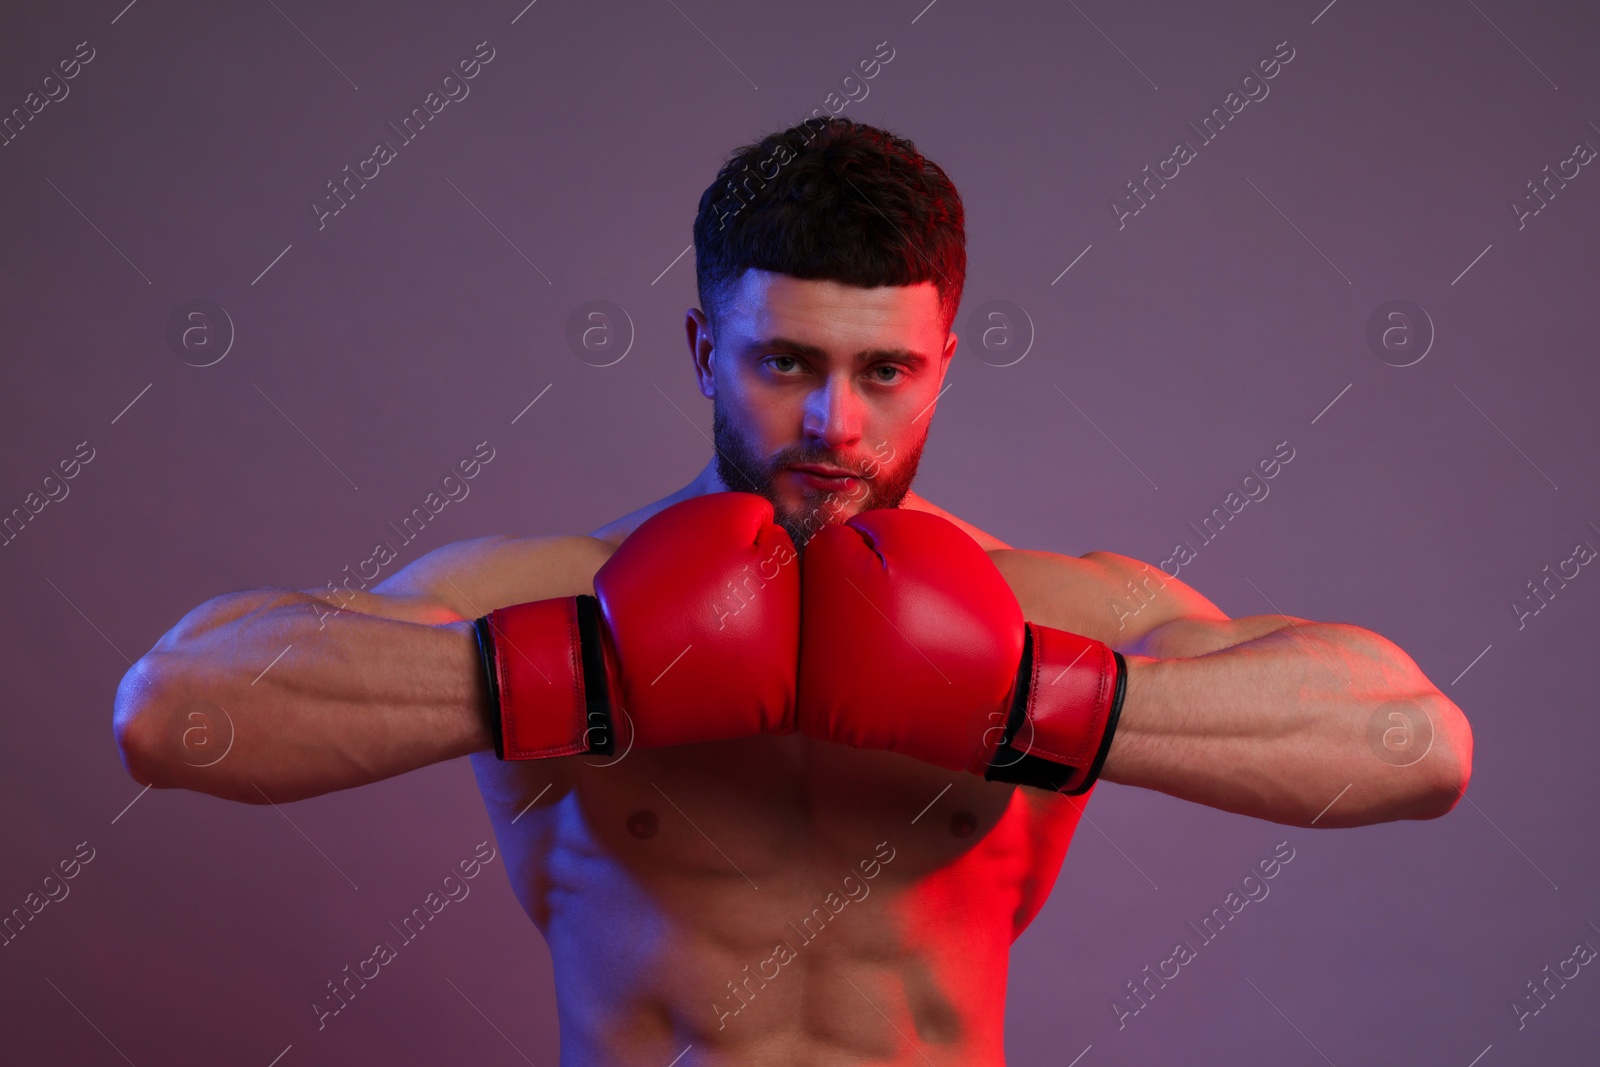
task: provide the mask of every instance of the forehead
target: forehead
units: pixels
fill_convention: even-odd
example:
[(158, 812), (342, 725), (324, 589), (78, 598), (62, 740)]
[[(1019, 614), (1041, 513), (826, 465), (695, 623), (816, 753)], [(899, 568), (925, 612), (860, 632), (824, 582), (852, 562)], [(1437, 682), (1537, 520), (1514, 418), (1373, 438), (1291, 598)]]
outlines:
[(746, 342), (779, 334), (821, 345), (893, 337), (902, 342), (921, 340), (936, 347), (941, 331), (938, 291), (932, 281), (906, 286), (859, 287), (828, 280), (809, 280), (751, 268), (745, 272), (719, 311), (719, 330), (726, 331), (725, 341)]

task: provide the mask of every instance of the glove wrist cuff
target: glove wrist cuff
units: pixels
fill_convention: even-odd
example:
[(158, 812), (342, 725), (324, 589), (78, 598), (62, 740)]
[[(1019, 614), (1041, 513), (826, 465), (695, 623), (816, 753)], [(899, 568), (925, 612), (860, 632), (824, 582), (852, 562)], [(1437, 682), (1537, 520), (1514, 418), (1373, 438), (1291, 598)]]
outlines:
[(984, 774), (986, 779), (1030, 785), (1077, 796), (1087, 792), (1098, 779), (1118, 723), (1126, 685), (1126, 666), (1122, 656), (1103, 642), (1053, 628), (1028, 624), (1023, 656), (1004, 737)]
[(497, 609), (473, 623), (488, 686), (484, 710), (497, 758), (508, 761), (592, 752), (611, 754), (613, 747), (609, 674), (597, 599), (591, 595), (579, 595), (531, 602)]

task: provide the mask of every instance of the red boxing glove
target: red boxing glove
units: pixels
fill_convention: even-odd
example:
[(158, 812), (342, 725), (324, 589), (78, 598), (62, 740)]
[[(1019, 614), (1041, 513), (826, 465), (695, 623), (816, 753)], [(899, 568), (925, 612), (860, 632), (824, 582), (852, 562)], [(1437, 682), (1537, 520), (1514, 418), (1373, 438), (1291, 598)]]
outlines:
[(862, 748), (893, 750), (945, 768), (1077, 795), (1088, 791), (1100, 774), (1120, 713), (1126, 673), (1122, 657), (1103, 642), (1025, 621), (1015, 597), (996, 566), (971, 537), (938, 515), (901, 509), (877, 509), (821, 530), (809, 541), (804, 558), (798, 726), (807, 736)]
[[(660, 511), (637, 527), (594, 576), (595, 595), (559, 597), (497, 609), (475, 622), (489, 689), (488, 715), (498, 758), (521, 759), (645, 748), (793, 731), (799, 639), (800, 580), (795, 547), (765, 498), (745, 493), (718, 493), (689, 499)], [(616, 737), (624, 717), (633, 727)]]

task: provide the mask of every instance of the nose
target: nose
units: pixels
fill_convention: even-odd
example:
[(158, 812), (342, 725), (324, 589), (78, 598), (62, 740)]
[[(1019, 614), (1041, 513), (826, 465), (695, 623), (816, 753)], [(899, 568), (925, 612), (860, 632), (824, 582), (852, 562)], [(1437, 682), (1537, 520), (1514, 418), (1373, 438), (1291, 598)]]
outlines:
[(848, 374), (834, 374), (829, 376), (824, 384), (809, 395), (806, 403), (804, 432), (809, 440), (830, 451), (837, 451), (857, 443), (861, 440), (864, 418), (864, 404), (854, 387), (852, 379)]

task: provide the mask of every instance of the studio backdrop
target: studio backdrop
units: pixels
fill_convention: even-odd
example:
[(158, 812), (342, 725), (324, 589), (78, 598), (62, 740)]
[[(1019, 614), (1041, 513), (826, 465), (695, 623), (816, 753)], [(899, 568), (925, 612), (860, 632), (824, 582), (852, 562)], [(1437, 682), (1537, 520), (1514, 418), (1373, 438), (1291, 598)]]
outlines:
[[(1013, 948), (1006, 1049), (1014, 1064), (1592, 1064), (1600, 1031), (1600, 856), (1595, 847), (1600, 578), (1599, 300), (1600, 13), (1588, 4), (1496, 0), (1072, 3), (474, 0), (461, 4), (69, 2), (0, 14), (0, 633), (0, 916), (1, 1059), (14, 1064), (555, 1064), (559, 1042), (550, 954), (516, 903), (466, 760), (294, 804), (244, 806), (181, 790), (143, 790), (123, 769), (110, 725), (118, 679), (185, 612), (225, 591), (334, 586), (379, 564), (386, 575), (445, 543), (488, 534), (585, 533), (684, 485), (708, 459), (711, 409), (693, 382), (682, 318), (696, 303), (691, 226), (699, 197), (734, 148), (815, 114), (845, 114), (904, 135), (945, 169), (964, 197), (970, 262), (955, 355), (915, 488), (929, 500), (1020, 548), (1125, 553), (1181, 578), (1233, 616), (1279, 613), (1365, 626), (1397, 642), (1469, 717), (1477, 744), (1470, 790), (1447, 817), (1353, 829), (1267, 823), (1108, 783), (1096, 790), (1047, 906)], [(344, 1011), (320, 1022), (313, 1003), (465, 860), (479, 873)], [(1402, 762), (1425, 740), (1401, 722), (1370, 737), (1374, 758)], [(210, 759), (227, 738), (201, 732), (193, 759)]]

